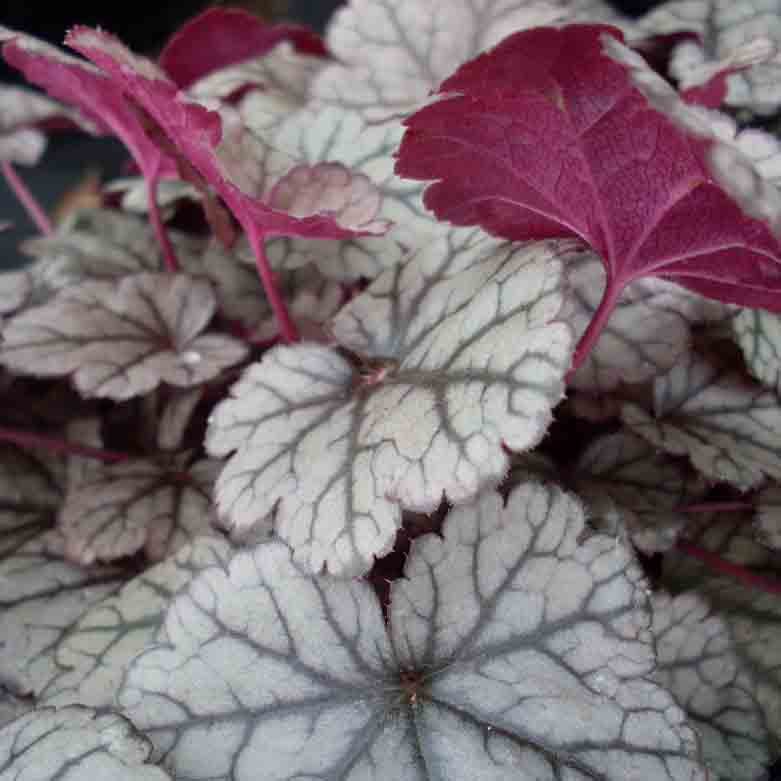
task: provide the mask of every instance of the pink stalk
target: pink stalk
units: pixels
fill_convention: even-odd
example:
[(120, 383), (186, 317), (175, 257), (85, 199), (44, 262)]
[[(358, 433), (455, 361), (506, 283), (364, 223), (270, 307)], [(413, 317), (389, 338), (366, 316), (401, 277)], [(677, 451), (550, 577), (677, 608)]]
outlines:
[(581, 337), (574, 354), (572, 365), (567, 375), (567, 380), (571, 379), (572, 376), (583, 363), (598, 340), (614, 309), (626, 283), (618, 285), (608, 278), (608, 281), (602, 299), (587, 328)]
[(256, 266), (267, 297), (277, 322), (283, 340), (288, 343), (295, 343), (301, 338), (290, 316), (286, 305), (279, 292), (265, 252), (264, 237), (251, 222), (247, 230), (247, 235), (256, 259)]
[(772, 594), (781, 596), (781, 580), (767, 577), (754, 573), (742, 566), (732, 563), (718, 555), (710, 552), (693, 543), (681, 539), (677, 544), (677, 548), (680, 552), (697, 559), (713, 570), (741, 582), (745, 586)]
[(54, 227), (48, 215), (25, 184), (10, 162), (5, 161), (0, 164), (3, 175), (13, 192), (41, 233), (46, 236), (54, 234)]
[(0, 441), (13, 443), (23, 448), (39, 448), (53, 453), (78, 456), (95, 459), (108, 463), (115, 463), (127, 460), (130, 456), (124, 453), (105, 450), (58, 438), (8, 428), (0, 426)]
[(167, 272), (176, 273), (179, 269), (178, 260), (160, 213), (158, 201), (158, 188), (160, 177), (160, 159), (155, 166), (149, 170), (144, 172), (149, 210), (150, 219), (157, 238), (162, 250)]
[(750, 511), (754, 509), (753, 503), (745, 501), (723, 501), (719, 502), (703, 502), (677, 506), (676, 511), (684, 513), (728, 512)]

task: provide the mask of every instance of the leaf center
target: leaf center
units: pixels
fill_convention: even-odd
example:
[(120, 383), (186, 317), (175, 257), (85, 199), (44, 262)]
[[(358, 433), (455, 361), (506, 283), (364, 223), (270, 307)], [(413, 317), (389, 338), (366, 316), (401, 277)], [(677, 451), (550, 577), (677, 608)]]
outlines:
[(421, 701), (423, 697), (424, 679), (423, 675), (417, 671), (412, 670), (410, 671), (400, 671), (400, 677), (401, 691), (406, 704), (412, 707), (416, 707)]

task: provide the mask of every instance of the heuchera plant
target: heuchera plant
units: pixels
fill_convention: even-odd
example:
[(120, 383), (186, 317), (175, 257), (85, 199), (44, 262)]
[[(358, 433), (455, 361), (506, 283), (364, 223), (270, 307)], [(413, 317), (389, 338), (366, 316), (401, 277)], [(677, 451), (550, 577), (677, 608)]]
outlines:
[[(1, 169), (40, 233), (21, 244), (31, 263), (0, 278), (0, 778), (243, 781), (764, 781), (781, 754), (781, 187), (779, 23), (759, 0), (672, 0), (640, 20), (627, 20), (598, 0), (353, 0), (335, 14), (324, 41), (296, 25), (268, 26), (241, 10), (211, 9), (179, 29), (156, 61), (134, 54), (108, 32), (75, 26), (64, 39), (73, 55), (14, 30), (0, 29), (3, 57), (49, 95), (17, 88), (0, 89)], [(97, 207), (73, 209), (55, 225), (13, 167), (38, 163), (49, 131), (63, 125), (121, 139), (134, 161), (133, 176), (102, 186)]]

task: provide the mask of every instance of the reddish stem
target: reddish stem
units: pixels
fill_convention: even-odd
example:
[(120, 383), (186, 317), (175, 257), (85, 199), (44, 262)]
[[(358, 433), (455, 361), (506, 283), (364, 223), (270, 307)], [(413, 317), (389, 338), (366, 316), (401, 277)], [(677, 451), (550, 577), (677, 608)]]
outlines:
[(711, 569), (741, 582), (745, 586), (772, 594), (781, 596), (781, 580), (767, 577), (754, 573), (742, 566), (732, 563), (718, 555), (708, 551), (693, 543), (681, 539), (677, 544), (677, 549), (683, 553), (699, 560)]
[(13, 192), (41, 233), (47, 236), (54, 234), (54, 227), (48, 215), (25, 184), (10, 162), (4, 161), (0, 165), (3, 175)]
[(750, 511), (754, 509), (753, 503), (745, 501), (722, 501), (720, 502), (703, 502), (677, 506), (676, 511), (684, 513), (728, 512), (739, 511)]
[(8, 428), (0, 426), (0, 441), (10, 442), (24, 448), (40, 448), (53, 453), (78, 456), (95, 459), (108, 463), (115, 463), (127, 460), (130, 456), (126, 454), (92, 447), (63, 439)]
[(156, 164), (145, 173), (145, 178), (150, 220), (163, 253), (165, 265), (168, 272), (175, 273), (179, 270), (179, 265), (175, 250), (170, 240), (159, 209), (158, 196), (158, 188), (160, 177), (160, 159)]
[(609, 278), (600, 303), (587, 328), (581, 337), (574, 354), (572, 365), (567, 375), (568, 382), (577, 370), (584, 362), (598, 340), (614, 309), (626, 283), (618, 285)]
[(267, 297), (277, 322), (283, 340), (288, 343), (295, 343), (301, 338), (290, 316), (286, 305), (276, 286), (276, 282), (265, 252), (264, 241), (265, 237), (260, 233), (254, 224), (250, 223), (246, 227), (248, 239), (255, 256), (257, 269)]

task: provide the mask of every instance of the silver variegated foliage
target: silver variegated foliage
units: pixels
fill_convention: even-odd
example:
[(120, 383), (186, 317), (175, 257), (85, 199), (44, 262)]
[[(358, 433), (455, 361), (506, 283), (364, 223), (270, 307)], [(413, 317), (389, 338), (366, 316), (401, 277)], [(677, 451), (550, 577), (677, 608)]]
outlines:
[(562, 264), (580, 252), (572, 242), (543, 242), (524, 245), (506, 245), (475, 231), (457, 230), (426, 246), (401, 267), (385, 272), (368, 290), (344, 308), (330, 326), (340, 345), (354, 355), (351, 361), (335, 349), (306, 343), (275, 348), (247, 371), (212, 415), (206, 445), (214, 456), (236, 452), (218, 479), (216, 497), (223, 522), (238, 534), (261, 523), (290, 543), (310, 569), (350, 575), (368, 570), (373, 560), (390, 549), (401, 521), (401, 508), (430, 513), (446, 495), (453, 502), (467, 501), (482, 488), (499, 482), (509, 468), (506, 449), (528, 450), (540, 440), (552, 417), (551, 409), (560, 399), (573, 345), (571, 328), (558, 318), (562, 303)]
[(4, 443), (0, 447), (0, 557), (7, 555), (43, 531), (54, 526), (58, 508), (62, 500), (65, 480), (63, 461), (38, 452), (24, 451)]
[(184, 439), (186, 430), (191, 420), (197, 406), (203, 398), (203, 388), (192, 388), (173, 392), (160, 413), (157, 423), (157, 446), (164, 451), (175, 451), (181, 447)]
[(70, 559), (84, 565), (92, 564), (95, 560), (112, 561), (142, 550), (150, 562), (161, 561), (198, 536), (209, 533), (215, 521), (211, 496), (213, 485), (220, 466), (218, 462), (206, 459), (190, 464), (191, 458), (187, 453), (158, 459), (132, 459), (116, 464), (103, 465), (86, 476), (67, 493), (59, 515), (59, 527), (66, 539), (66, 553)]
[(0, 685), (20, 694), (37, 693), (46, 685), (54, 674), (53, 649), (74, 623), (91, 607), (118, 589), (124, 580), (123, 572), (115, 568), (101, 567), (82, 568), (63, 561), (63, 540), (54, 532), (43, 532), (17, 549), (0, 556), (0, 580), (3, 586), (0, 596)]
[(408, 114), (423, 103), (434, 89), (459, 66), (515, 31), (548, 24), (567, 17), (566, 3), (550, 3), (543, 0), (353, 0), (334, 15), (327, 32), (326, 41), (336, 60), (320, 72), (312, 84), (311, 95), (317, 101), (359, 111), (369, 120), (375, 122)]
[[(741, 670), (747, 671), (753, 679), (756, 697), (762, 709), (764, 722), (771, 735), (774, 758), (781, 756), (781, 633), (781, 602), (776, 594), (742, 584), (734, 578), (720, 574), (693, 557), (677, 551), (672, 551), (665, 556), (664, 583), (673, 593), (696, 591), (708, 600), (713, 614), (726, 622), (734, 652), (739, 660)], [(701, 548), (776, 582), (781, 582), (781, 573), (777, 553), (758, 543), (751, 527), (743, 518), (725, 518), (705, 524), (691, 539)]]
[(96, 708), (116, 707), (116, 694), (132, 659), (161, 638), (161, 629), (165, 612), (176, 594), (181, 590), (202, 570), (210, 566), (227, 564), (233, 550), (226, 540), (213, 536), (199, 538), (179, 550), (176, 555), (147, 570), (129, 582), (117, 593), (91, 608), (57, 645), (53, 655), (56, 673), (39, 695), (39, 703), (51, 705), (81, 704)]
[[(45, 302), (63, 288), (90, 280), (117, 280), (136, 273), (162, 270), (162, 260), (157, 240), (148, 222), (135, 216), (108, 210), (85, 210), (53, 236), (29, 240), (24, 245), (27, 252), (38, 260), (24, 273), (33, 290), (25, 300), (25, 305)], [(273, 314), (253, 264), (254, 257), (245, 242), (238, 242), (236, 251), (227, 251), (215, 240), (202, 240), (177, 231), (167, 231), (181, 268), (189, 274), (206, 279), (213, 285), (219, 313), (240, 325), (256, 339), (269, 339), (278, 334)], [(304, 332), (312, 323), (320, 324), (336, 312), (341, 302), (341, 290), (337, 284), (329, 282), (313, 268), (278, 270), (278, 287), (287, 302), (292, 317)]]
[(62, 709), (41, 708), (20, 717), (0, 730), (0, 781), (111, 781), (169, 781), (169, 776), (162, 769), (146, 763), (150, 753), (150, 744), (122, 715), (111, 713), (100, 713), (88, 708), (73, 706)]
[(631, 429), (655, 446), (675, 455), (686, 455), (705, 477), (718, 481), (726, 481), (744, 490), (757, 484), (766, 476), (781, 478), (781, 405), (776, 395), (723, 366), (715, 360), (690, 353), (683, 356), (669, 373), (654, 380), (654, 402), (652, 415), (635, 403), (624, 403), (621, 417)]
[(5, 690), (0, 689), (0, 728), (23, 715), (33, 709), (34, 705), (33, 698), (29, 697), (18, 697)]
[(202, 333), (215, 313), (217, 303), (212, 287), (207, 281), (182, 274), (160, 274), (144, 273), (125, 277), (118, 282), (92, 281), (66, 288), (44, 306), (32, 308), (14, 317), (4, 328), (0, 361), (11, 370), (41, 376), (71, 375), (75, 386), (83, 395), (121, 400), (147, 393), (163, 382), (183, 388), (201, 384), (242, 359), (247, 351), (245, 345), (230, 337), (215, 333)]
[(742, 663), (735, 650), (728, 624), (710, 607), (707, 600), (692, 591), (675, 597), (660, 592), (652, 597), (653, 630), (659, 663), (656, 677), (674, 696), (687, 713), (702, 738), (704, 759), (720, 781), (755, 781), (762, 776), (770, 762), (767, 731), (761, 706), (757, 699), (755, 682), (749, 669)]
[[(694, 322), (694, 306), (687, 305), (692, 295), (673, 283), (649, 277), (629, 284), (620, 298), (596, 344), (571, 380), (573, 387), (596, 394), (610, 392), (621, 383), (641, 383), (669, 370), (690, 343), (690, 323)], [(567, 271), (572, 293), (567, 299), (567, 319), (579, 335), (584, 332), (597, 309), (605, 286), (604, 264), (595, 255), (584, 255), (580, 262), (569, 265)]]
[(749, 371), (764, 385), (781, 394), (781, 320), (778, 314), (759, 309), (745, 309), (741, 310), (732, 321), (735, 338), (743, 354)]
[(24, 306), (32, 292), (32, 282), (29, 275), (23, 271), (0, 272), (0, 332), (2, 328), (2, 318), (13, 313)]
[(401, 179), (394, 174), (394, 155), (403, 134), (403, 127), (397, 122), (374, 125), (366, 123), (358, 113), (333, 106), (321, 110), (309, 109), (296, 112), (281, 124), (274, 142), (294, 157), (310, 164), (324, 160), (337, 161), (368, 176), (382, 194), (382, 204), (378, 216), (392, 223), (389, 232), (381, 237), (358, 237), (340, 242), (298, 239), (277, 239), (270, 241), (268, 251), (275, 267), (292, 268), (313, 262), (327, 278), (350, 280), (363, 277), (373, 279), (383, 270), (400, 262), (404, 249), (417, 247), (441, 228), (423, 206), (421, 195), (424, 188), (420, 183)]
[[(638, 32), (647, 35), (662, 35), (678, 32), (692, 32), (700, 35), (700, 44), (688, 41), (679, 44), (673, 51), (670, 68), (672, 76), (686, 87), (697, 82), (697, 71), (714, 62), (723, 61), (726, 69), (739, 52), (740, 48), (759, 38), (765, 38), (776, 44), (781, 44), (781, 4), (776, 0), (672, 0), (659, 6), (639, 21)], [(777, 57), (767, 56), (765, 62), (729, 75), (726, 101), (730, 106), (747, 108), (759, 114), (773, 114), (781, 104), (781, 90), (779, 83), (781, 64)]]
[(690, 520), (679, 508), (704, 497), (707, 491), (706, 482), (693, 474), (686, 464), (667, 455), (642, 438), (626, 430), (598, 437), (581, 455), (573, 468), (572, 486), (587, 505), (591, 522), (602, 531), (609, 533), (626, 534), (639, 549), (648, 553), (669, 550)]
[(757, 531), (762, 542), (772, 548), (781, 551), (781, 486), (774, 483), (762, 489), (757, 495), (755, 501)]
[[(289, 113), (305, 104), (311, 82), (327, 61), (322, 57), (310, 55), (296, 51), (291, 43), (283, 41), (261, 56), (251, 58), (211, 72), (188, 87), (188, 94), (197, 100), (228, 99), (244, 91), (262, 99), (260, 104), (270, 108), (272, 99), (282, 114), (282, 105), (287, 109), (284, 113)], [(250, 126), (254, 126), (252, 113), (246, 114), (240, 110)], [(262, 128), (267, 131), (269, 124), (262, 123)]]
[(452, 510), (441, 536), (427, 535), (414, 542), (404, 577), (393, 584), (388, 629), (375, 595), (366, 582), (313, 577), (295, 563), (289, 548), (275, 541), (236, 555), (228, 567), (206, 570), (175, 600), (166, 617), (167, 643), (144, 653), (133, 662), (119, 697), (124, 712), (154, 741), (157, 755), (177, 779), (254, 780), (260, 767), (266, 781), (310, 779), (393, 781), (559, 779), (574, 781), (706, 781), (706, 771), (697, 759), (697, 739), (669, 694), (650, 678), (654, 662), (642, 574), (625, 548), (598, 534), (581, 543), (584, 519), (577, 501), (556, 489), (528, 483), (512, 492), (505, 507), (499, 494), (485, 493), (477, 503)]
[[(124, 177), (108, 182), (104, 187), (104, 192), (121, 194), (120, 207), (127, 212), (144, 215), (149, 213), (150, 198), (148, 182), (141, 177)], [(172, 207), (180, 201), (186, 199), (197, 202), (201, 200), (201, 195), (192, 184), (176, 179), (163, 179), (157, 183), (156, 200), (163, 214), (167, 215)]]

